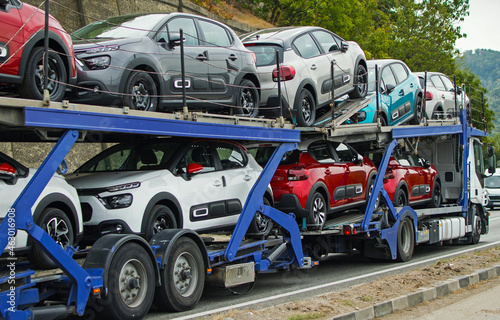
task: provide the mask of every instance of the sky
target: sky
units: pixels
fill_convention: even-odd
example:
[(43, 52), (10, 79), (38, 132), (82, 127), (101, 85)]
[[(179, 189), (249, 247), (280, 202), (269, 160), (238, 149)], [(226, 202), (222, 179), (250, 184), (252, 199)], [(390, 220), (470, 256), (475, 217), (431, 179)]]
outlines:
[(469, 10), (469, 16), (465, 17), (465, 20), (459, 24), (461, 28), (461, 32), (467, 34), (467, 38), (457, 40), (456, 44), (456, 48), (463, 52), (463, 51), (476, 49), (490, 49), (500, 51), (500, 37), (498, 33), (500, 29), (500, 0), (469, 0), (470, 7)]

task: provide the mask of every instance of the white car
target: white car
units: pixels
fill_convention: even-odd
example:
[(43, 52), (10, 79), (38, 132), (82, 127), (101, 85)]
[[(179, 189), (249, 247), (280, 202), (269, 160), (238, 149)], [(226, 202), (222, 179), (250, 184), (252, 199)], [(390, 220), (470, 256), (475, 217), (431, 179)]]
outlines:
[[(75, 188), (68, 184), (61, 174), (55, 173), (38, 198), (32, 208), (33, 220), (41, 227), (59, 244), (64, 248), (68, 245), (76, 246), (83, 234), (83, 220), (78, 196)], [(0, 192), (2, 196), (0, 202), (0, 223), (5, 217), (17, 198), (34, 175), (37, 170), (28, 168), (10, 157), (0, 152)], [(47, 269), (55, 267), (55, 263), (34, 244), (25, 231), (19, 230), (15, 238), (15, 246), (14, 251), (16, 255), (28, 254), (32, 263), (35, 267)], [(3, 253), (7, 254), (8, 248)]]
[(495, 173), (492, 175), (485, 178), (484, 183), (485, 188), (488, 194), (488, 204), (487, 206), (491, 209), (493, 209), (500, 206), (500, 168), (497, 168)]
[[(84, 214), (87, 218), (85, 224), (84, 243), (90, 244), (103, 235), (111, 233), (132, 233), (141, 235), (147, 240), (162, 229), (179, 228), (207, 231), (226, 229), (235, 225), (249, 192), (262, 170), (244, 147), (237, 143), (213, 140), (178, 138), (151, 139), (153, 140), (118, 144), (102, 152), (84, 164), (72, 174), (67, 176), (68, 182), (77, 188)], [(268, 233), (273, 223), (262, 215), (257, 215), (248, 231), (255, 234)], [(272, 193), (270, 189), (265, 201), (272, 204)]]
[[(456, 114), (455, 112), (455, 108), (460, 109), (463, 105), (469, 110), (469, 99), (465, 93), (461, 88), (456, 86), (453, 81), (443, 74), (438, 72), (427, 72), (427, 84), (425, 100), (425, 116), (429, 119), (440, 119), (450, 117)], [(424, 84), (425, 72), (415, 72), (413, 73), (419, 77), (422, 88), (424, 88)], [(456, 100), (456, 108), (455, 105), (455, 98)]]

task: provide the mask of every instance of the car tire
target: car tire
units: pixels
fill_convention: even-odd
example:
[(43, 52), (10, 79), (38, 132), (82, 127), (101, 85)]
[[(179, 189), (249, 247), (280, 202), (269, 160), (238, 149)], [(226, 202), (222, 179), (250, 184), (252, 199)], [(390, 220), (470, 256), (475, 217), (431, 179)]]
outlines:
[(123, 100), (123, 105), (131, 108), (131, 109), (147, 111), (156, 111), (158, 104), (158, 96), (156, 84), (151, 75), (150, 75), (145, 71), (132, 71), (126, 82), (124, 90), (125, 94)]
[(441, 185), (439, 181), (435, 180), (433, 186), (431, 197), (431, 199), (428, 204), (428, 207), (431, 208), (439, 208), (441, 204), (442, 198), (441, 189)]
[(177, 222), (173, 213), (170, 208), (164, 205), (155, 205), (150, 212), (148, 217), (145, 223), (144, 234), (145, 239), (148, 241), (156, 234), (164, 230), (169, 229), (173, 229), (177, 228)]
[(380, 125), (383, 126), (387, 126), (388, 124), (386, 119), (384, 115), (381, 114), (380, 117)]
[[(46, 208), (39, 217), (37, 224), (53, 238), (62, 248), (66, 249), (66, 247), (74, 245), (75, 238), (72, 224), (65, 212), (57, 208)], [(34, 242), (29, 255), (29, 259), (36, 268), (45, 269), (52, 269), (57, 267), (57, 264)]]
[[(44, 84), (43, 67), (44, 47), (35, 47), (29, 56), (24, 75), (23, 81), (19, 88), (19, 94), (24, 98), (42, 100), (43, 98), (43, 88)], [(61, 101), (65, 94), (68, 77), (66, 68), (60, 56), (57, 52), (49, 51), (48, 68), (49, 74), (48, 88), (50, 96), (50, 100), (55, 101)]]
[(260, 99), (258, 91), (254, 83), (248, 79), (244, 79), (240, 84), (238, 99), (238, 106), (236, 110), (236, 115), (241, 116), (253, 118), (257, 117), (259, 113), (259, 99)]
[(316, 115), (316, 107), (314, 98), (310, 91), (303, 87), (300, 91), (295, 108), (297, 114), (296, 118), (297, 126), (302, 127), (310, 127), (314, 124)]
[[(372, 191), (374, 187), (375, 179), (376, 178), (371, 178), (367, 185), (365, 199), (366, 203), (364, 207), (363, 207), (366, 211), (366, 207), (371, 196)], [(373, 212), (376, 212), (380, 204), (380, 196), (378, 196), (375, 205)]]
[(327, 211), (327, 205), (324, 198), (322, 194), (318, 192), (314, 192), (310, 205), (307, 216), (307, 224), (312, 225), (314, 229), (322, 230), (324, 226), (326, 221)]
[(402, 188), (398, 188), (395, 193), (394, 200), (393, 198), (393, 203), (395, 207), (403, 207), (408, 205), (408, 198), (406, 193)]
[[(273, 223), (272, 219), (266, 216), (260, 212), (256, 212), (256, 213), (249, 226), (247, 235), (251, 238), (267, 238), (271, 231), (273, 227)], [(263, 201), (264, 205), (270, 206), (271, 205), (268, 199), (264, 197)]]
[(422, 114), (423, 102), (422, 97), (419, 93), (415, 99), (414, 112), (413, 118), (410, 120), (410, 124), (417, 125), (421, 123), (422, 121)]
[(366, 69), (363, 65), (359, 64), (358, 64), (356, 68), (356, 72), (354, 76), (353, 90), (349, 93), (349, 97), (352, 99), (360, 99), (366, 97), (367, 93), (368, 85), (368, 75)]

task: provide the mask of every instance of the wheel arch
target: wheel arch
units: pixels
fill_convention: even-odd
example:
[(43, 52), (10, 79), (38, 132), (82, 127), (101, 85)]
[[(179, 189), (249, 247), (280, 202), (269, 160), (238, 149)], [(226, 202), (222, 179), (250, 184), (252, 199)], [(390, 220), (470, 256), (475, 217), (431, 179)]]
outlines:
[(83, 266), (84, 269), (103, 269), (103, 283), (107, 294), (109, 268), (113, 258), (119, 250), (120, 247), (127, 243), (132, 242), (138, 244), (145, 249), (153, 265), (155, 272), (155, 285), (159, 285), (160, 281), (159, 270), (155, 255), (150, 245), (140, 236), (133, 234), (109, 234), (100, 238), (94, 243), (87, 256)]
[(329, 194), (328, 189), (325, 183), (321, 181), (317, 181), (311, 188), (309, 192), (305, 207), (304, 209), (308, 209), (310, 205), (314, 194), (316, 192), (320, 193), (324, 198), (327, 206), (327, 212), (329, 212), (330, 208), (330, 198)]
[(161, 81), (158, 70), (160, 70), (159, 66), (151, 59), (146, 57), (137, 57), (130, 61), (124, 68), (124, 69), (119, 86), (119, 92), (124, 92), (125, 87), (126, 83), (132, 72), (137, 71), (147, 71), (152, 78), (155, 83), (159, 95), (165, 94), (164, 86), (160, 85)]
[(170, 193), (163, 192), (157, 194), (151, 198), (146, 207), (143, 214), (141, 225), (141, 233), (145, 235), (145, 227), (149, 212), (152, 210), (155, 205), (164, 205), (168, 207), (172, 211), (177, 222), (178, 228), (182, 228), (184, 224), (182, 210), (181, 206), (179, 202), (175, 196)]
[(298, 92), (303, 89), (307, 89), (312, 95), (317, 109), (318, 105), (317, 91), (315, 86), (310, 79), (305, 79), (298, 85), (298, 89), (295, 95), (294, 103), (293, 106), (292, 111), (295, 115), (297, 112), (297, 108), (296, 108), (299, 102), (299, 96)]

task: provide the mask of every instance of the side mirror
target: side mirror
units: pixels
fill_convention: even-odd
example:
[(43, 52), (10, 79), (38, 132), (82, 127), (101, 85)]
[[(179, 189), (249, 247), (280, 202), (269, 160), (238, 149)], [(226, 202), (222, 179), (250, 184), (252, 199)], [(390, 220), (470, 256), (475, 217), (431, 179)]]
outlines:
[(459, 86), (455, 87), (455, 90), (454, 90), (456, 94), (460, 95), (462, 92), (462, 91), (461, 87), (457, 87)]
[(169, 43), (172, 47), (177, 46), (178, 46), (183, 42), (185, 41), (185, 38), (183, 39), (182, 40), (179, 32), (170, 32), (169, 35)]
[(424, 161), (424, 165), (426, 168), (430, 168), (431, 166), (431, 162), (428, 160), (426, 160)]
[(349, 43), (345, 41), (342, 41), (341, 44), (341, 50), (342, 52), (346, 52), (349, 48)]
[(17, 170), (12, 166), (7, 163), (1, 163), (0, 166), (0, 178), (10, 184), (16, 183), (15, 182), (17, 175)]
[(6, 7), (7, 5), (8, 3), (9, 5), (9, 0), (0, 0), (0, 6), (2, 7)]
[(392, 84), (387, 84), (386, 87), (386, 92), (384, 93), (389, 94), (395, 90), (396, 86)]
[(357, 158), (356, 159), (358, 164), (362, 164), (364, 159), (364, 158), (361, 154), (357, 154)]
[(203, 166), (197, 163), (190, 163), (187, 168), (188, 174), (195, 174), (199, 173), (203, 171)]
[(488, 146), (487, 149), (487, 157), (488, 155), (487, 162), (488, 165), (487, 165), (490, 175), (492, 175), (495, 173), (496, 169), (496, 160), (495, 151), (493, 146)]
[(390, 159), (388, 165), (391, 166), (398, 166), (401, 164), (395, 159)]

